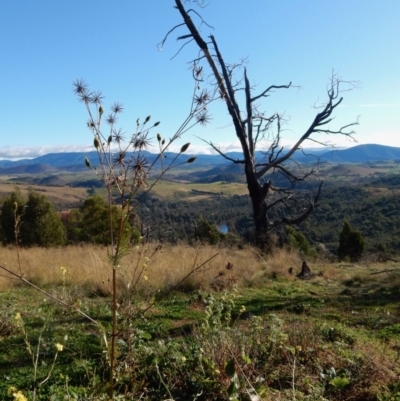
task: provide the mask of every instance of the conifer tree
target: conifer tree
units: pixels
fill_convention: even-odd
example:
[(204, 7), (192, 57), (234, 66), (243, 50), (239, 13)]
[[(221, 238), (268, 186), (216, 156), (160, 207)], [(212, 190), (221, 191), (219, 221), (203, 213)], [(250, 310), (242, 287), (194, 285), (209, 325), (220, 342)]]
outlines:
[(364, 239), (360, 231), (353, 230), (347, 220), (345, 220), (340, 234), (339, 241), (338, 255), (341, 260), (345, 259), (347, 257), (353, 262), (358, 261), (361, 257), (363, 253), (365, 245)]

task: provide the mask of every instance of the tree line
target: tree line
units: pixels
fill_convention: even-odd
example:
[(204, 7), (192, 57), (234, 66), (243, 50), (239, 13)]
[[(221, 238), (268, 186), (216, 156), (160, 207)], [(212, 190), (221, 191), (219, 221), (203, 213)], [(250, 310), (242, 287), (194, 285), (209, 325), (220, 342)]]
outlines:
[[(276, 233), (277, 245), (293, 244), (304, 253), (313, 254), (309, 244), (325, 243), (331, 252), (343, 259), (347, 254), (352, 259), (358, 259), (365, 248), (374, 251), (385, 249), (398, 250), (400, 246), (397, 229), (400, 225), (395, 196), (376, 197), (371, 195), (366, 188), (347, 186), (343, 187), (327, 186), (323, 194), (324, 201), (307, 222)], [(202, 243), (236, 245), (255, 242), (249, 196), (221, 196), (218, 203), (205, 199), (194, 202), (176, 201), (166, 201), (149, 195), (136, 208), (137, 215), (131, 216), (125, 224), (123, 235), (125, 240), (135, 244), (142, 235), (149, 241), (168, 242), (174, 244), (182, 242), (191, 244)], [(16, 238), (20, 246), (38, 246), (47, 247), (81, 243), (108, 245), (110, 241), (109, 229), (110, 225), (110, 215), (113, 220), (113, 227), (117, 227), (122, 212), (118, 205), (113, 205), (110, 210), (105, 199), (96, 193), (88, 197), (79, 208), (58, 212), (50, 201), (42, 194), (30, 189), (26, 198), (17, 189), (2, 200), (0, 211), (0, 239), (4, 245), (15, 244)], [(349, 242), (359, 242), (358, 249), (350, 251)], [(338, 244), (342, 229), (346, 235), (341, 239), (342, 249), (338, 251)], [(228, 228), (228, 232), (223, 234), (219, 228), (223, 224)], [(342, 200), (353, 198), (351, 204)], [(354, 230), (349, 224), (356, 226), (360, 231)], [(114, 237), (118, 235), (115, 228)]]
[[(113, 234), (116, 239), (118, 223), (122, 216), (120, 208), (114, 204), (109, 210), (108, 203), (99, 195), (95, 194), (86, 199), (79, 208), (61, 212), (57, 212), (54, 206), (46, 197), (30, 188), (26, 199), (18, 189), (2, 200), (0, 220), (0, 238), (4, 245), (16, 244), (27, 247), (33, 246), (48, 247), (80, 243), (85, 242), (95, 244), (106, 245), (110, 244), (110, 218), (112, 218), (114, 230)], [(140, 236), (140, 232), (133, 222), (126, 221), (122, 235), (126, 241), (137, 242)]]

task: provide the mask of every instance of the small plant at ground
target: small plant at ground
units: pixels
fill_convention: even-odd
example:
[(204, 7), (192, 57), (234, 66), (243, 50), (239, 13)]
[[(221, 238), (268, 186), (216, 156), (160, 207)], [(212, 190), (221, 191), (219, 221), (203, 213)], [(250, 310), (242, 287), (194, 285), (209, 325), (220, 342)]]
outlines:
[[(32, 399), (34, 401), (36, 400), (38, 390), (51, 378), (57, 359), (59, 352), (63, 352), (64, 345), (60, 343), (55, 343), (53, 348), (54, 356), (45, 376), (39, 382), (38, 377), (38, 370), (40, 358), (44, 344), (43, 334), (44, 334), (50, 316), (45, 320), (37, 338), (37, 345), (33, 346), (31, 342), (23, 320), (20, 313), (18, 311), (13, 318), (15, 326), (22, 334), (26, 348), (31, 360), (33, 368)], [(14, 398), (17, 400), (24, 400), (21, 390), (17, 392), (13, 393)], [(47, 345), (46, 348), (51, 348), (45, 351), (52, 353), (51, 346)]]

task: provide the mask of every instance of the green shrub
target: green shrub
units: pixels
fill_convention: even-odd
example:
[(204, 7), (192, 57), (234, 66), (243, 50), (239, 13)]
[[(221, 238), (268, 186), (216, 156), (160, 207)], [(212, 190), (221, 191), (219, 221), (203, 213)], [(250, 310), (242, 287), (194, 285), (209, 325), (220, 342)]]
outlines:
[[(17, 187), (14, 192), (11, 193), (9, 197), (5, 197), (2, 204), (1, 209), (1, 215), (2, 241), (4, 245), (11, 244), (15, 243), (15, 220), (14, 211), (19, 216), (24, 212), (26, 200), (23, 197), (19, 189)], [(14, 207), (15, 203), (17, 207), (15, 211)]]
[(348, 221), (345, 220), (340, 234), (339, 241), (338, 253), (339, 259), (343, 260), (349, 258), (351, 262), (355, 262), (359, 260), (363, 253), (365, 245), (364, 239), (360, 232), (352, 229)]
[[(65, 235), (64, 228), (58, 215), (53, 205), (45, 196), (38, 193), (30, 188), (28, 198), (26, 201), (18, 190), (17, 190), (4, 200), (1, 210), (1, 222), (3, 233), (3, 242), (6, 244), (15, 243), (15, 234), (18, 234), (22, 246), (40, 246), (45, 247), (63, 245), (65, 242)], [(16, 227), (16, 218), (22, 218), (22, 223)]]
[[(67, 230), (67, 236), (71, 242), (81, 241), (104, 245), (109, 245), (111, 240), (110, 235), (110, 213), (107, 201), (100, 196), (95, 194), (86, 199), (78, 211), (75, 211), (71, 217), (72, 219)], [(129, 241), (138, 242), (140, 234), (136, 228), (132, 228), (128, 220), (124, 220), (123, 237), (124, 241)], [(121, 217), (122, 209), (112, 204), (111, 209), (113, 233), (114, 239), (118, 237), (119, 223)]]
[(299, 231), (298, 231), (291, 226), (285, 226), (286, 242), (288, 246), (295, 249), (304, 254), (302, 255), (317, 258), (317, 252), (310, 244), (304, 235)]
[(214, 245), (220, 242), (220, 240), (224, 238), (225, 234), (221, 233), (216, 226), (215, 226), (211, 224), (207, 221), (203, 219), (201, 219), (196, 228), (195, 234), (196, 238), (203, 242), (208, 243), (212, 245)]

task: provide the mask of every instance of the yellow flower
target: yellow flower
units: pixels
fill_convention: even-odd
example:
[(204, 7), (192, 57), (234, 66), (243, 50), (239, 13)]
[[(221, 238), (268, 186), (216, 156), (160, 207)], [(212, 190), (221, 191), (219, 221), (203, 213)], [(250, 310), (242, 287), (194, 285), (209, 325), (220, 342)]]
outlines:
[(66, 274), (67, 270), (66, 268), (62, 266), (60, 269), (61, 270), (61, 274), (64, 276)]
[(146, 280), (147, 282), (148, 278), (145, 274), (144, 276), (144, 280)]
[(55, 346), (58, 352), (59, 350), (59, 352), (63, 351), (64, 346), (62, 344), (58, 343), (56, 343)]
[(28, 401), (28, 400), (23, 394), (21, 391), (17, 391), (19, 392), (13, 393), (14, 401)]
[(14, 320), (19, 321), (21, 318), (21, 314), (18, 312), (17, 312), (14, 317)]
[(8, 395), (10, 395), (16, 392), (17, 392), (17, 388), (13, 386), (10, 386), (7, 391)]

